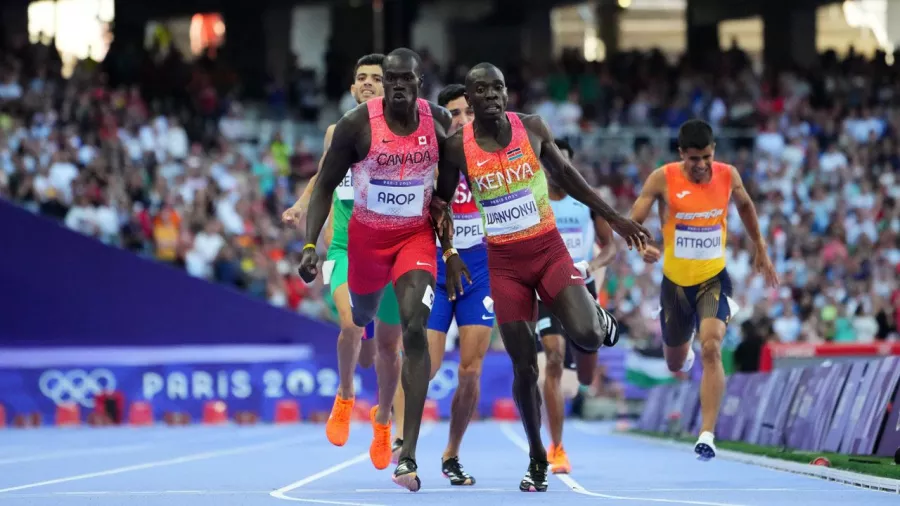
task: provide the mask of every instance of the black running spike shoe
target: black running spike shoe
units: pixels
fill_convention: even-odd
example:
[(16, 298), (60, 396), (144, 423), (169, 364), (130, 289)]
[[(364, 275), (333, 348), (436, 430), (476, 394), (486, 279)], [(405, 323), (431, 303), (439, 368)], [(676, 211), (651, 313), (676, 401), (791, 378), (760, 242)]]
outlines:
[(619, 339), (619, 324), (614, 316), (603, 308), (597, 302), (596, 306), (601, 325), (605, 332), (603, 345), (607, 347), (612, 347), (616, 345)]
[(520, 483), (519, 489), (524, 492), (546, 492), (548, 487), (548, 473), (549, 463), (546, 461), (538, 461), (532, 457), (528, 470)]
[(421, 487), (421, 482), (417, 474), (417, 465), (413, 459), (405, 458), (399, 464), (393, 473), (392, 480), (397, 484), (412, 492), (417, 492)]
[(444, 477), (449, 479), (452, 486), (470, 486), (475, 484), (476, 480), (464, 470), (459, 461), (458, 457), (452, 457), (442, 461), (442, 470)]
[(392, 448), (392, 464), (399, 464), (399, 455), (402, 449), (403, 444), (403, 440), (401, 438), (397, 438), (393, 441)]

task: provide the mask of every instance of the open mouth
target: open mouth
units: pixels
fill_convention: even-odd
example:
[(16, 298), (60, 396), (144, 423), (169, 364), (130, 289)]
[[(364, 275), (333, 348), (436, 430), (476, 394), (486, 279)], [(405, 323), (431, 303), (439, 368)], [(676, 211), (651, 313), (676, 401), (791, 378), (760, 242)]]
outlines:
[(406, 98), (404, 93), (400, 92), (396, 92), (392, 94), (392, 99), (395, 100), (403, 100)]
[(490, 113), (499, 113), (501, 109), (499, 105), (489, 105), (485, 108), (485, 112)]

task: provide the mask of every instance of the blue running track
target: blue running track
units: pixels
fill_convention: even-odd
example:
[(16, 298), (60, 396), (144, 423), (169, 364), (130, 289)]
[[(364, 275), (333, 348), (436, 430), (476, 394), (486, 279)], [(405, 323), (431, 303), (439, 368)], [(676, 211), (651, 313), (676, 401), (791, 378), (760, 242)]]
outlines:
[(477, 421), (470, 426), (463, 445), (461, 462), (477, 480), (475, 487), (452, 487), (440, 474), (440, 456), (447, 438), (447, 423), (424, 426), (417, 453), (423, 487), (416, 495), (395, 486), (391, 481), (393, 466), (381, 472), (374, 469), (367, 456), (371, 430), (367, 425), (354, 425), (348, 445), (336, 449), (326, 441), (323, 425), (224, 427), (69, 429), (7, 430), (0, 432), (0, 506), (111, 506), (134, 505), (159, 506), (234, 506), (312, 504), (367, 506), (464, 504), (474, 506), (545, 504), (554, 499), (571, 506), (609, 504), (638, 505), (757, 506), (834, 505), (897, 506), (900, 502), (896, 494), (860, 489), (816, 479), (723, 460), (696, 462), (691, 449), (660, 445), (609, 432), (608, 426), (575, 422), (567, 424), (564, 439), (574, 470), (568, 477), (552, 477), (547, 494), (518, 492), (518, 483), (527, 468), (528, 458), (521, 425)]

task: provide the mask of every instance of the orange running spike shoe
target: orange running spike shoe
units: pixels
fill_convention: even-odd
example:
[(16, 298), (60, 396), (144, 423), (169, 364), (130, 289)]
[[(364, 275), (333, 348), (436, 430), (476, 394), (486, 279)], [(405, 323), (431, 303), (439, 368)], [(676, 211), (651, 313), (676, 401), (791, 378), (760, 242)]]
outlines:
[(376, 415), (378, 411), (378, 405), (372, 407), (370, 414), (370, 418), (374, 433), (372, 442), (369, 450), (370, 458), (375, 468), (381, 470), (387, 468), (391, 462), (393, 452), (391, 434), (391, 421), (383, 425), (376, 422)]
[(345, 445), (349, 438), (350, 424), (355, 399), (344, 399), (337, 395), (332, 410), (326, 424), (326, 435), (329, 441), (336, 446), (341, 446)]
[(567, 455), (562, 445), (556, 446), (552, 444), (548, 450), (548, 459), (550, 464), (551, 472), (554, 474), (569, 474), (571, 471), (571, 465)]

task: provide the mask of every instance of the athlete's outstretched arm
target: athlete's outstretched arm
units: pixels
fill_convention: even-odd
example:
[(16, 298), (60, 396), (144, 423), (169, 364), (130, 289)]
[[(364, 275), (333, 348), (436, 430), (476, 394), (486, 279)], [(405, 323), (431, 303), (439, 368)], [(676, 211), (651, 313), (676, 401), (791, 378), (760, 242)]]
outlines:
[(767, 246), (761, 232), (755, 207), (743, 184), (739, 171), (731, 165), (732, 187), (732, 196), (745, 229), (756, 247), (753, 261), (755, 269), (765, 277), (768, 285), (773, 287), (777, 285), (779, 280), (771, 261), (768, 257)]
[(522, 119), (528, 129), (539, 136), (541, 144), (541, 160), (555, 182), (572, 197), (584, 204), (609, 223), (612, 229), (624, 238), (630, 248), (636, 246), (640, 249), (651, 238), (650, 233), (641, 225), (623, 217), (608, 204), (591, 188), (573, 165), (566, 160), (557, 146), (547, 124), (538, 116), (529, 116)]
[[(312, 176), (303, 192), (296, 202), (287, 210), (282, 214), (282, 221), (287, 225), (298, 225), (300, 221), (303, 211), (308, 208), (309, 201), (311, 197), (313, 189), (318, 178), (318, 173)], [(323, 145), (323, 152), (318, 165), (318, 169), (320, 170), (331, 143), (335, 125), (330, 125), (326, 130)]]
[(595, 242), (601, 249), (600, 254), (591, 263), (592, 270), (609, 265), (613, 260), (617, 252), (617, 246), (613, 239), (613, 233), (611, 228), (607, 222), (602, 218), (598, 216), (594, 216)]
[[(652, 172), (645, 181), (640, 194), (633, 205), (630, 215), (631, 219), (639, 223), (644, 223), (649, 216), (655, 202), (662, 202), (666, 187), (665, 173), (660, 167)], [(648, 263), (653, 263), (659, 260), (661, 256), (660, 250), (652, 245), (648, 245), (641, 252), (644, 261)], [(665, 219), (661, 215), (660, 220)]]
[(655, 202), (662, 197), (665, 190), (665, 175), (662, 169), (655, 169), (645, 181), (641, 192), (633, 205), (630, 215), (631, 219), (640, 223), (644, 223), (649, 216)]
[(464, 289), (462, 281), (464, 277), (471, 285), (471, 276), (465, 264), (461, 259), (458, 254), (452, 253), (452, 237), (453, 227), (452, 214), (449, 202), (453, 199), (460, 180), (460, 170), (464, 163), (464, 155), (461, 131), (456, 134), (442, 141), (440, 145), (440, 149), (437, 186), (433, 200), (433, 206), (443, 206), (439, 210), (443, 222), (439, 224), (435, 219), (434, 224), (445, 258), (447, 268), (446, 279), (446, 290), (451, 301), (455, 300), (458, 294), (462, 294)]
[(332, 195), (342, 180), (352, 164), (358, 161), (356, 146), (358, 127), (352, 116), (346, 115), (336, 124), (331, 145), (324, 158), (310, 199), (307, 220), (306, 235), (308, 243), (316, 243), (327, 218), (330, 212)]

